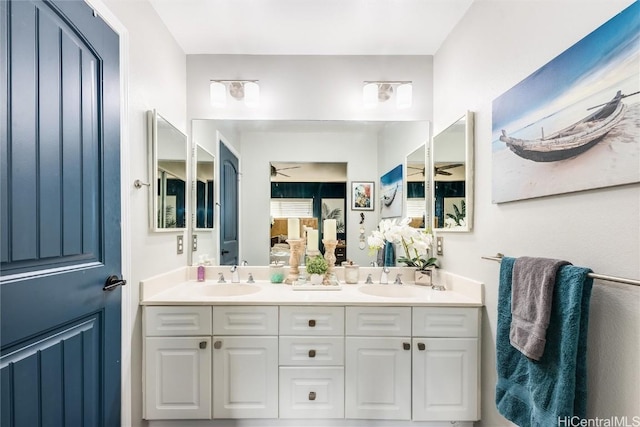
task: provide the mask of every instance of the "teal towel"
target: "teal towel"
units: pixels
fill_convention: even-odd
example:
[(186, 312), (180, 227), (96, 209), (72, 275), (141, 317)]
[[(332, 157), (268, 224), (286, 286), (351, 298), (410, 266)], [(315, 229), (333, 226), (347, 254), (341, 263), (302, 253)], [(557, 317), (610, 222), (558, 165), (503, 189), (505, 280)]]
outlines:
[(530, 360), (510, 344), (512, 270), (515, 259), (504, 257), (501, 262), (496, 345), (497, 369), (496, 403), (498, 410), (504, 417), (522, 427), (544, 427), (558, 425), (558, 418), (577, 416), (585, 419), (587, 394), (586, 365), (587, 335), (589, 304), (593, 280), (587, 276), (591, 270), (571, 265), (561, 266), (556, 277), (545, 351), (540, 361)]

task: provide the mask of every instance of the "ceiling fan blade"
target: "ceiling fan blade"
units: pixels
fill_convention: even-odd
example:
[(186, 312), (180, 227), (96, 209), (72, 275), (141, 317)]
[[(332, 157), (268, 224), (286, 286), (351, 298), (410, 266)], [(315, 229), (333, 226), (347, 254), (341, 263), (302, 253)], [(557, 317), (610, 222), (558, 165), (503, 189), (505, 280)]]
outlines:
[(461, 163), (455, 164), (444, 165), (436, 168), (439, 170), (443, 170), (455, 168), (462, 166), (464, 166), (464, 164)]
[(451, 176), (452, 174), (452, 173), (445, 171), (438, 170), (436, 173), (436, 175), (438, 174), (447, 176)]
[(278, 171), (292, 169), (300, 168), (302, 166), (292, 166), (294, 167), (278, 168), (277, 169)]
[(285, 174), (281, 172), (277, 172), (278, 175), (281, 175), (288, 178), (289, 176), (290, 178), (290, 175)]

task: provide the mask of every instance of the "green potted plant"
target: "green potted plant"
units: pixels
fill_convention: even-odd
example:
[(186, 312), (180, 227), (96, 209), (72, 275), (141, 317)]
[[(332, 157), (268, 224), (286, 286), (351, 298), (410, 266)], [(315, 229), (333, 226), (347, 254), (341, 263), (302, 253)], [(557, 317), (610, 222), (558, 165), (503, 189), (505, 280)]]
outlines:
[(328, 271), (328, 265), (325, 259), (320, 255), (313, 257), (307, 257), (305, 262), (307, 274), (309, 274), (309, 279), (312, 284), (316, 285), (322, 283), (324, 274)]

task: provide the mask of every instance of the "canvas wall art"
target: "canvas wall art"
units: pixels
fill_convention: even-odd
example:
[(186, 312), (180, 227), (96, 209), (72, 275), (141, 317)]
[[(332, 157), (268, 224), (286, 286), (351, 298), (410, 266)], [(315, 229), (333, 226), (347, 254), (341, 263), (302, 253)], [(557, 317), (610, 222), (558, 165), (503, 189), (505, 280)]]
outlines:
[(640, 1), (634, 3), (495, 100), (492, 105), (492, 157), (493, 161), (492, 200), (497, 203), (631, 183), (640, 182)]
[(351, 201), (351, 210), (360, 210), (373, 211), (374, 209), (375, 191), (374, 182), (352, 182)]
[(403, 166), (401, 164), (381, 176), (380, 183), (380, 206), (381, 218), (390, 218), (402, 216), (403, 194)]

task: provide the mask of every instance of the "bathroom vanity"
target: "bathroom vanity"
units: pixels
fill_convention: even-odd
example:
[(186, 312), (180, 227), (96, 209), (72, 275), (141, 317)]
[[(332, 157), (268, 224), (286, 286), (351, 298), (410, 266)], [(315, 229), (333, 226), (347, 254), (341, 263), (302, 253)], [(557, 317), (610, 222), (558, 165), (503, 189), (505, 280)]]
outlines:
[[(334, 426), (370, 425), (362, 420), (394, 420), (392, 425), (414, 425), (435, 426), (451, 420), (463, 425), (479, 419), (479, 367), (482, 284), (457, 276), (444, 274), (447, 291), (438, 291), (410, 284), (368, 284), (342, 285), (338, 291), (295, 290), (292, 286), (266, 282), (267, 270), (260, 267), (245, 267), (240, 276), (240, 283), (196, 282), (192, 268), (181, 269), (142, 282), (144, 353), (143, 359), (144, 417), (149, 420), (181, 420), (175, 422), (159, 421), (157, 425), (204, 426), (293, 426), (296, 420), (323, 420), (321, 425)], [(208, 267), (208, 277), (217, 277), (229, 267)], [(249, 271), (257, 283), (246, 283)], [(397, 268), (390, 273), (394, 276), (405, 269)], [(362, 269), (361, 278), (369, 275), (368, 269)], [(240, 420), (243, 424), (234, 424), (229, 420)], [(377, 269), (371, 269), (375, 281)]]

